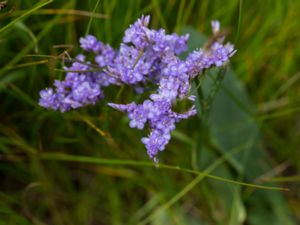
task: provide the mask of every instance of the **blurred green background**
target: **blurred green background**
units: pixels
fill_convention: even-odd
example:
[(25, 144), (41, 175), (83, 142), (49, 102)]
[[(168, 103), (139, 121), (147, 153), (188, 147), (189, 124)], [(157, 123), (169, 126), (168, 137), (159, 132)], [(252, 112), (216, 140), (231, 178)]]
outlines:
[[(66, 1), (8, 0), (7, 5), (0, 10), (0, 217), (0, 224), (53, 224), (57, 225), (82, 224), (128, 224), (255, 225), (285, 225), (300, 224), (300, 191), (299, 187), (300, 153), (299, 87), (300, 69), (300, 23), (299, 19), (300, 1), (284, 0), (251, 1), (247, 0), (151, 0), (147, 1), (129, 0), (101, 0), (96, 8), (96, 0), (79, 1), (73, 0)], [(160, 166), (156, 166), (150, 161), (140, 140), (147, 132), (129, 129), (127, 116), (106, 106), (109, 101), (120, 102), (141, 101), (130, 88), (109, 87), (105, 89), (106, 99), (96, 105), (63, 114), (46, 110), (38, 106), (39, 90), (51, 85), (54, 79), (63, 79), (62, 60), (56, 58), (66, 56), (65, 51), (72, 57), (80, 52), (78, 39), (86, 33), (88, 25), (91, 20), (90, 33), (117, 48), (122, 38), (124, 30), (142, 14), (151, 14), (151, 28), (165, 28), (168, 32), (191, 33), (190, 50), (201, 47), (206, 36), (210, 36), (210, 20), (219, 19), (223, 28), (229, 32), (227, 40), (235, 44), (237, 52), (232, 59), (223, 81), (218, 80), (218, 71), (210, 71), (201, 82), (203, 116), (192, 118), (179, 124), (166, 150), (160, 154)], [(286, 191), (272, 190), (254, 185), (259, 185), (290, 189)]]

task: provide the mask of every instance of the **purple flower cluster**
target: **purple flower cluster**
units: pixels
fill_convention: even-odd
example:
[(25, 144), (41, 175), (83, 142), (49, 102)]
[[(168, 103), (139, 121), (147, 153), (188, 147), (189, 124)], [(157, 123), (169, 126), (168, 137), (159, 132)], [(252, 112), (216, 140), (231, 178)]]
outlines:
[(126, 104), (121, 104), (109, 103), (109, 107), (110, 106), (116, 109), (127, 113), (130, 120), (129, 126), (132, 128), (143, 129), (146, 123), (148, 123), (151, 130), (150, 136), (146, 137), (142, 137), (142, 142), (146, 145), (148, 155), (154, 160), (159, 151), (163, 151), (166, 145), (169, 141), (171, 137), (170, 132), (175, 129), (175, 123), (187, 118), (197, 113), (194, 107), (185, 113), (181, 114), (172, 111), (172, 103), (168, 100), (163, 98), (159, 98), (151, 96), (152, 98), (151, 100), (147, 99), (141, 104), (132, 103)]
[(65, 80), (61, 81), (57, 80), (54, 81), (55, 92), (53, 88), (48, 88), (40, 92), (41, 97), (39, 103), (42, 106), (46, 108), (51, 108), (55, 110), (59, 110), (62, 112), (81, 107), (88, 104), (95, 104), (96, 102), (104, 97), (102, 90), (100, 89), (102, 81), (100, 74), (98, 74), (91, 72), (87, 72), (90, 68), (89, 63), (84, 62), (85, 58), (83, 55), (78, 55), (76, 58), (76, 62), (73, 63), (71, 67), (64, 69), (68, 71)]
[[(67, 73), (65, 81), (54, 81), (55, 89), (51, 88), (40, 91), (40, 105), (46, 108), (51, 108), (63, 112), (90, 104), (94, 104), (104, 97), (102, 87), (110, 85), (130, 85), (138, 89), (142, 83), (145, 87), (149, 82), (158, 85), (158, 89), (140, 104), (133, 103), (125, 104), (108, 103), (108, 105), (116, 109), (127, 113), (130, 120), (129, 127), (143, 130), (147, 125), (151, 130), (149, 136), (141, 139), (146, 146), (149, 157), (156, 161), (158, 152), (164, 150), (171, 137), (170, 132), (175, 129), (175, 124), (180, 121), (196, 114), (195, 105), (185, 113), (178, 113), (173, 110), (173, 106), (176, 101), (186, 99), (194, 100), (189, 94), (191, 87), (191, 81), (204, 70), (214, 66), (219, 67), (226, 63), (235, 52), (233, 45), (229, 43), (223, 44), (223, 37), (219, 38), (207, 48), (195, 50), (189, 54), (185, 60), (179, 59), (179, 54), (187, 50), (187, 42), (190, 35), (179, 36), (175, 34), (166, 34), (164, 29), (156, 30), (148, 28), (150, 16), (143, 16), (126, 30), (119, 50), (115, 50), (99, 41), (92, 34), (80, 39), (81, 48), (87, 52), (94, 54), (94, 62), (88, 62), (83, 55), (79, 55), (70, 67), (65, 69)], [(220, 25), (218, 21), (213, 21), (212, 26), (214, 37), (219, 34)]]

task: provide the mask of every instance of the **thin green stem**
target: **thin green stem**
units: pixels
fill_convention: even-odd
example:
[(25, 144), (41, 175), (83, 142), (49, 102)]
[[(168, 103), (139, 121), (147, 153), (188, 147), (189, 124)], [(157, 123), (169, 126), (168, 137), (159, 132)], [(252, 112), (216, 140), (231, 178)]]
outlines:
[(90, 31), (91, 25), (94, 18), (94, 16), (98, 7), (99, 3), (100, 5), (100, 0), (97, 0), (97, 2), (92, 12), (92, 14), (89, 20), (85, 34), (86, 35), (88, 35)]
[[(206, 171), (201, 171), (184, 168), (177, 166), (170, 165), (164, 164), (156, 164), (152, 162), (142, 161), (125, 160), (113, 159), (109, 159), (99, 158), (84, 156), (73, 155), (60, 153), (42, 153), (40, 154), (32, 154), (33, 158), (35, 158), (46, 161), (57, 161), (72, 162), (92, 164), (108, 165), (117, 166), (128, 166), (147, 167), (158, 168), (170, 170), (183, 172), (193, 174), (200, 175), (216, 180), (230, 183), (245, 186), (261, 189), (282, 191), (286, 191), (288, 189), (277, 187), (273, 187), (253, 184), (244, 182), (240, 182), (224, 178), (209, 174), (210, 171), (204, 170)], [(239, 152), (242, 148), (237, 148), (226, 154), (222, 158), (222, 162), (228, 158), (232, 154)], [(23, 160), (25, 159), (17, 156), (11, 156), (7, 158), (0, 158), (0, 160), (4, 160), (15, 161)]]
[(0, 29), (0, 33), (6, 30), (12, 26), (17, 22), (21, 20), (27, 16), (31, 14), (42, 7), (47, 5), (51, 3), (52, 1), (53, 3), (53, 0), (49, 0), (43, 3), (39, 4), (38, 4), (31, 9), (27, 11), (23, 14), (9, 23), (5, 26)]

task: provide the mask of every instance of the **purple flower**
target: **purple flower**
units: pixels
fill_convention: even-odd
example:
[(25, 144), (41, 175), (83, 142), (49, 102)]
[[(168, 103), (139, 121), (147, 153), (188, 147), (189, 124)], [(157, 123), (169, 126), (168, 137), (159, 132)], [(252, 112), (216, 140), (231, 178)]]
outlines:
[(59, 105), (57, 101), (57, 97), (54, 93), (53, 89), (52, 88), (48, 88), (40, 91), (40, 96), (39, 105), (43, 106), (45, 108), (52, 108), (56, 110), (59, 108)]
[(143, 16), (139, 19), (125, 31), (125, 35), (123, 38), (123, 42), (126, 43), (132, 43), (137, 49), (141, 50), (148, 46), (149, 44), (148, 39), (147, 41), (147, 36), (146, 34), (149, 29), (147, 27), (149, 23), (150, 19), (150, 16)]
[(67, 111), (87, 105), (94, 104), (98, 101), (104, 97), (103, 93), (101, 89), (101, 85), (97, 79), (98, 74), (90, 72), (84, 72), (90, 69), (88, 62), (84, 62), (85, 58), (81, 55), (78, 55), (76, 59), (82, 62), (74, 62), (70, 68), (65, 68), (66, 71), (68, 71), (65, 80), (61, 81), (56, 80), (54, 83), (55, 89), (50, 88), (41, 91), (39, 104), (44, 107), (50, 109), (59, 110), (63, 112)]
[(186, 62), (187, 72), (191, 78), (193, 78), (199, 74), (205, 69), (207, 69), (215, 65), (218, 67), (224, 65), (235, 52), (234, 47), (230, 44), (228, 44), (224, 45), (218, 42), (214, 42), (209, 50), (205, 51), (201, 49), (194, 51), (187, 56)]
[(201, 49), (199, 50), (193, 51), (193, 52), (189, 54), (186, 60), (186, 65), (188, 72), (187, 72), (191, 78), (193, 78), (200, 74), (205, 69), (209, 68), (213, 63), (212, 59), (209, 57), (207, 53), (206, 53)]
[(131, 112), (138, 106), (134, 103), (126, 104), (124, 104), (108, 103), (108, 107), (109, 106), (120, 111), (125, 112)]
[(133, 111), (128, 113), (128, 116), (130, 120), (131, 120), (129, 125), (131, 128), (135, 128), (135, 127), (141, 130), (142, 129), (143, 129), (146, 122), (147, 122), (148, 112), (142, 105), (138, 105)]
[(130, 85), (136, 90), (137, 94), (145, 93), (155, 85), (158, 89), (149, 95), (149, 99), (144, 100), (141, 104), (133, 103), (125, 104), (107, 103), (111, 107), (128, 114), (130, 128), (144, 129), (146, 125), (150, 130), (149, 137), (143, 137), (142, 141), (145, 145), (150, 158), (157, 162), (157, 154), (164, 150), (171, 138), (171, 133), (175, 128), (177, 123), (197, 114), (195, 106), (183, 113), (174, 112), (173, 106), (178, 100), (190, 99), (194, 104), (195, 96), (190, 96), (191, 80), (206, 70), (214, 66), (219, 67), (225, 64), (236, 51), (231, 43), (223, 44), (224, 37), (216, 37), (220, 34), (220, 23), (212, 20), (212, 27), (213, 35), (217, 38), (216, 41), (203, 49), (198, 49), (192, 52), (184, 59), (179, 58), (179, 54), (186, 51), (189, 35), (166, 34), (164, 29), (155, 30), (148, 28), (151, 16), (142, 16), (126, 30), (118, 51), (114, 49), (109, 45), (97, 40), (95, 36), (88, 35), (80, 39), (80, 47), (91, 56), (92, 61), (87, 61), (85, 55), (78, 55), (70, 67), (65, 67), (66, 75), (64, 80), (54, 80), (54, 87), (41, 90), (39, 104), (45, 108), (57, 110), (63, 112), (91, 104), (95, 104), (104, 97), (102, 88), (111, 85)]
[(187, 42), (189, 38), (189, 34), (187, 34), (183, 36), (178, 36), (178, 35), (174, 33), (175, 34), (167, 35), (167, 39), (170, 44), (171, 47), (175, 54), (177, 54), (177, 55), (188, 50)]
[(147, 153), (151, 159), (155, 158), (159, 151), (163, 151), (168, 143), (171, 137), (169, 133), (165, 133), (159, 130), (152, 130), (152, 131), (148, 137), (144, 137), (141, 139), (142, 143), (144, 143), (147, 149)]
[(134, 48), (135, 47), (124, 45), (126, 44), (121, 44), (120, 50), (118, 54), (114, 60), (114, 64), (112, 65), (108, 68), (109, 72), (120, 79), (123, 83), (128, 84), (135, 84), (144, 80), (146, 75), (150, 73), (151, 67), (151, 63), (146, 60), (145, 61), (145, 56), (140, 56), (141, 52)]
[(171, 116), (170, 114), (171, 118), (174, 118), (176, 122), (180, 122), (182, 119), (186, 119), (197, 114), (197, 110), (196, 110), (195, 106), (191, 106), (193, 107), (191, 108), (186, 112), (181, 114), (180, 113), (172, 112)]
[(84, 38), (80, 38), (80, 47), (86, 51), (89, 52), (93, 52), (97, 55), (95, 57), (95, 61), (99, 66), (100, 67), (104, 67), (109, 65), (113, 63), (112, 62), (116, 54), (115, 50), (110, 46), (99, 41), (92, 35), (88, 35)]
[(102, 42), (97, 41), (96, 37), (92, 35), (88, 35), (84, 38), (80, 38), (80, 47), (86, 51), (90, 52), (91, 51), (96, 52), (94, 53), (98, 53), (102, 47), (103, 46)]
[(95, 61), (100, 67), (104, 67), (107, 66), (112, 65), (114, 59), (116, 55), (116, 53), (114, 49), (108, 45), (104, 45), (103, 43), (102, 47), (99, 52), (101, 52), (95, 57)]
[(214, 35), (218, 34), (220, 30), (220, 22), (216, 20), (212, 20), (214, 21), (211, 21), (212, 30)]
[(160, 98), (153, 98), (156, 100), (146, 100), (141, 104), (131, 103), (126, 105), (110, 103), (108, 105), (116, 109), (127, 113), (130, 120), (129, 127), (134, 128), (143, 129), (146, 123), (148, 123), (151, 130), (151, 132), (148, 138), (143, 138), (142, 141), (146, 146), (149, 157), (152, 158), (156, 156), (158, 152), (164, 150), (165, 146), (169, 142), (171, 135), (169, 133), (175, 129), (175, 123), (187, 118), (196, 114), (195, 108), (193, 107), (185, 113), (181, 114), (173, 111), (171, 102), (167, 100), (160, 96)]
[(223, 64), (229, 60), (229, 57), (231, 53), (229, 48), (217, 42), (215, 42), (212, 46), (212, 50), (213, 60), (214, 64), (218, 67), (222, 66)]

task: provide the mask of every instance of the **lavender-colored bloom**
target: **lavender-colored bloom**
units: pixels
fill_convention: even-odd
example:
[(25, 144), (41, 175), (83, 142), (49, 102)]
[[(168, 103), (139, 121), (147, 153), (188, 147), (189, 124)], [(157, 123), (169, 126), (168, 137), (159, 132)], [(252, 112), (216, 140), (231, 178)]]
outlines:
[(142, 105), (138, 105), (133, 111), (128, 113), (128, 116), (130, 120), (131, 120), (129, 125), (131, 128), (135, 128), (135, 127), (141, 130), (142, 129), (143, 129), (145, 124), (147, 121), (148, 112)]
[(229, 56), (231, 53), (227, 47), (217, 42), (216, 42), (212, 45), (211, 50), (212, 48), (212, 55), (214, 64), (218, 67), (222, 66), (223, 64), (229, 60)]
[(187, 42), (189, 38), (189, 34), (184, 35), (182, 36), (178, 36), (178, 35), (174, 33), (175, 34), (167, 35), (166, 39), (170, 44), (171, 49), (175, 52), (174, 53), (178, 55), (179, 54), (188, 50)]
[(148, 32), (147, 37), (150, 43), (152, 43), (152, 47), (151, 48), (156, 52), (162, 54), (160, 53), (166, 54), (171, 53), (177, 55), (185, 51), (188, 49), (187, 42), (189, 38), (189, 34), (183, 35), (184, 36), (179, 36), (175, 33), (171, 34), (166, 34), (166, 33), (164, 29), (159, 29), (158, 31), (152, 30)]
[(143, 50), (149, 47), (155, 52), (161, 54), (161, 53), (172, 52), (176, 54), (179, 54), (187, 50), (187, 41), (190, 35), (179, 36), (176, 34), (166, 35), (164, 29), (159, 29), (158, 31), (148, 28), (150, 17), (148, 16), (143, 16), (133, 24), (125, 31), (125, 35), (123, 38), (123, 43), (132, 43), (137, 50)]
[(108, 107), (109, 106), (120, 111), (125, 112), (133, 112), (133, 110), (138, 106), (134, 103), (124, 104), (108, 103)]
[(180, 113), (172, 112), (172, 115), (171, 113), (170, 117), (175, 119), (176, 122), (180, 122), (183, 119), (188, 119), (188, 118), (197, 114), (197, 111), (194, 105), (193, 107), (186, 112), (184, 113)]
[(157, 53), (161, 55), (170, 53), (178, 55), (179, 54), (187, 50), (188, 49), (187, 44), (187, 43), (189, 36), (188, 34), (183, 36), (179, 36), (175, 33), (170, 35), (166, 34), (164, 29), (160, 29), (157, 31), (148, 29), (146, 33), (147, 39), (147, 40), (151, 45), (152, 50)]
[(212, 20), (212, 31), (216, 41), (203, 49), (198, 49), (190, 53), (186, 59), (180, 59), (178, 55), (187, 50), (187, 43), (189, 35), (166, 34), (164, 29), (155, 30), (148, 28), (150, 16), (142, 16), (126, 30), (119, 49), (115, 50), (110, 46), (99, 41), (92, 35), (88, 35), (80, 39), (80, 47), (86, 52), (93, 53), (93, 62), (87, 62), (85, 55), (78, 55), (70, 67), (65, 67), (66, 75), (63, 81), (55, 80), (53, 88), (48, 88), (41, 91), (39, 103), (43, 107), (64, 112), (90, 104), (94, 104), (104, 97), (102, 87), (113, 85), (119, 85), (130, 84), (139, 94), (145, 92), (153, 86), (147, 84), (152, 83), (157, 86), (157, 90), (153, 93), (141, 104), (134, 103), (124, 104), (108, 103), (109, 106), (120, 111), (127, 113), (130, 120), (129, 124), (131, 128), (143, 129), (146, 125), (151, 130), (149, 136), (142, 138), (150, 158), (157, 162), (156, 156), (159, 152), (164, 150), (171, 137), (171, 133), (175, 128), (177, 123), (197, 114), (196, 109), (193, 105), (189, 110), (183, 113), (173, 111), (173, 105), (179, 100), (190, 99), (194, 104), (195, 96), (190, 96), (191, 80), (206, 70), (214, 66), (219, 67), (225, 64), (236, 51), (231, 43), (223, 44), (224, 37), (216, 37), (220, 34), (220, 23)]
[[(72, 85), (68, 85), (67, 81), (60, 82), (56, 82), (56, 92), (51, 88), (43, 90), (40, 93), (41, 98), (39, 104), (45, 108), (49, 108), (63, 112), (90, 104), (94, 104), (103, 97), (102, 91), (99, 85), (93, 83), (88, 79), (84, 78), (82, 79), (77, 79), (81, 81), (72, 83)], [(80, 75), (83, 76), (85, 75)]]
[(200, 50), (196, 50), (189, 54), (185, 62), (188, 72), (187, 72), (191, 78), (193, 78), (197, 76), (199, 74), (205, 69), (209, 68), (213, 63), (212, 58), (207, 55), (209, 54), (205, 53), (201, 48)]
[(164, 69), (162, 71), (162, 75), (168, 76), (172, 76), (177, 77), (187, 72), (187, 68), (184, 62), (179, 59), (178, 57), (174, 56), (172, 57), (168, 56), (168, 59), (164, 59), (169, 63), (166, 64)]
[(148, 117), (148, 109), (144, 107), (142, 106), (144, 105), (138, 105), (134, 103), (131, 103), (126, 105), (120, 104), (108, 103), (108, 105), (118, 110), (129, 113), (128, 114), (128, 116), (130, 120), (130, 124), (128, 125), (132, 128), (136, 128), (135, 127), (139, 129), (143, 129)]
[(218, 42), (214, 42), (216, 43), (213, 43), (210, 49), (206, 51), (204, 51), (201, 49), (193, 52), (189, 54), (186, 60), (186, 66), (190, 77), (193, 78), (199, 74), (205, 69), (207, 69), (215, 65), (218, 67), (224, 65), (235, 52), (233, 46), (230, 44), (223, 45)]
[(151, 159), (155, 158), (159, 151), (163, 151), (168, 143), (171, 137), (169, 133), (165, 133), (159, 130), (152, 130), (152, 131), (149, 136), (150, 137), (145, 137), (140, 140), (145, 144), (145, 145), (147, 149), (147, 153)]
[(122, 44), (120, 48), (120, 50), (118, 54), (114, 60), (114, 64), (108, 68), (109, 72), (119, 78), (123, 83), (128, 84), (135, 84), (144, 80), (146, 75), (150, 73), (151, 67), (151, 62), (148, 62), (143, 55), (141, 56), (141, 52), (134, 48), (135, 47), (124, 45), (126, 44)]
[(108, 44), (104, 44), (96, 39), (96, 37), (92, 35), (87, 35), (86, 37), (82, 38), (80, 38), (80, 47), (86, 51), (89, 52), (93, 52), (96, 54), (95, 61), (100, 67), (104, 67), (112, 64), (114, 58), (116, 54), (115, 50), (110, 46)]
[(91, 35), (87, 35), (86, 37), (82, 38), (80, 38), (80, 47), (86, 51), (90, 52), (92, 51), (96, 53), (98, 53), (102, 47), (103, 46), (102, 42), (99, 42), (96, 38), (95, 36)]
[(143, 104), (144, 107), (149, 109), (148, 116), (149, 120), (154, 120), (154, 122), (158, 118), (162, 116), (170, 113), (172, 105), (170, 101), (167, 100), (160, 97), (160, 98), (153, 100), (145, 100)]
[(117, 78), (109, 74), (108, 72), (104, 71), (102, 72), (95, 72), (91, 73), (94, 75), (92, 75), (94, 79), (95, 83), (99, 84), (101, 86), (105, 87), (110, 85), (113, 84), (117, 85), (118, 83)]
[(153, 98), (156, 100), (146, 100), (141, 104), (131, 103), (126, 105), (110, 103), (108, 105), (116, 109), (127, 113), (130, 120), (129, 127), (134, 128), (143, 129), (146, 123), (148, 122), (151, 132), (148, 138), (143, 138), (142, 140), (145, 145), (147, 149), (147, 152), (150, 158), (155, 157), (158, 152), (163, 150), (170, 139), (170, 132), (175, 129), (175, 123), (187, 118), (196, 114), (195, 108), (193, 107), (187, 112), (182, 114), (172, 111), (172, 105), (169, 100), (165, 99), (161, 96), (158, 98)]
[[(158, 92), (158, 96), (161, 98), (165, 99), (169, 101), (173, 101), (176, 100), (178, 94), (178, 90), (180, 85), (177, 78), (175, 77), (170, 77), (166, 78), (162, 78), (160, 81), (160, 84)], [(154, 96), (155, 95), (151, 96), (154, 97)]]
[(40, 96), (39, 105), (45, 108), (54, 108), (52, 109), (57, 110), (59, 107), (59, 105), (57, 101), (57, 97), (54, 93), (53, 89), (52, 88), (48, 88), (40, 91)]
[(84, 72), (90, 68), (88, 62), (84, 62), (85, 58), (81, 55), (78, 55), (76, 59), (82, 62), (74, 62), (70, 68), (65, 68), (66, 71), (68, 71), (65, 80), (61, 81), (56, 80), (54, 83), (55, 90), (51, 88), (43, 90), (39, 93), (41, 97), (39, 103), (43, 107), (56, 110), (60, 110), (62, 112), (68, 111), (72, 109), (78, 108), (90, 104), (95, 104), (99, 100), (104, 97), (103, 93), (101, 89), (101, 85), (97, 81), (97, 75), (99, 74), (88, 72)]
[(101, 67), (103, 67), (107, 66), (112, 65), (114, 59), (117, 53), (115, 51), (112, 47), (108, 45), (102, 44), (102, 48), (100, 48), (99, 53), (95, 58), (95, 62)]
[(172, 52), (172, 48), (171, 50), (170, 45), (166, 40), (166, 36), (165, 31), (164, 29), (161, 29), (157, 31), (152, 30), (148, 32), (147, 36), (148, 40), (150, 40), (152, 44), (151, 49), (157, 54), (159, 54), (167, 52)]
[(190, 89), (189, 77), (188, 75), (183, 73), (184, 74), (181, 74), (177, 77), (169, 76), (171, 77), (165, 77), (160, 80), (160, 83), (158, 91), (158, 95), (165, 99), (169, 100), (170, 101), (175, 101), (177, 98), (182, 99), (186, 97)]
[(194, 95), (190, 95), (189, 97), (188, 95), (188, 100), (189, 100), (193, 102), (196, 100), (196, 96)]
[(212, 30), (214, 35), (217, 35), (219, 33), (220, 29), (220, 22), (216, 20), (212, 20), (214, 21), (211, 21)]
[(150, 122), (150, 126), (154, 129), (163, 131), (165, 133), (169, 133), (173, 130), (174, 130), (176, 126), (175, 125), (175, 119), (171, 117), (167, 114), (165, 115), (161, 115), (161, 116), (151, 120)]
[(149, 29), (147, 27), (149, 23), (150, 19), (150, 16), (143, 16), (139, 19), (125, 31), (125, 35), (123, 38), (123, 42), (126, 43), (132, 43), (137, 49), (141, 50), (148, 46), (149, 44), (146, 34)]

